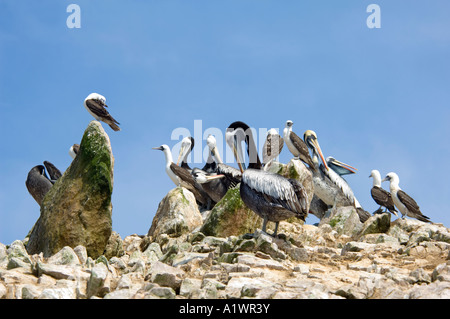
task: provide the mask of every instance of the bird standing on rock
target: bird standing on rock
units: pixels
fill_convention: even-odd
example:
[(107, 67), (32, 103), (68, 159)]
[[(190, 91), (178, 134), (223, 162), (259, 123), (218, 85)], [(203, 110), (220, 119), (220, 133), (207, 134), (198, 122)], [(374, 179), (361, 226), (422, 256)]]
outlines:
[(98, 93), (90, 93), (84, 101), (84, 105), (88, 112), (98, 121), (102, 121), (109, 125), (114, 131), (119, 131), (121, 130), (118, 124), (121, 124), (115, 120), (109, 113), (105, 108), (108, 107), (105, 102), (106, 102), (106, 98)]
[(28, 191), (36, 201), (40, 206), (47, 192), (51, 189), (53, 185), (47, 176), (45, 172), (45, 167), (42, 165), (37, 165), (30, 170), (28, 174), (27, 179), (25, 183)]

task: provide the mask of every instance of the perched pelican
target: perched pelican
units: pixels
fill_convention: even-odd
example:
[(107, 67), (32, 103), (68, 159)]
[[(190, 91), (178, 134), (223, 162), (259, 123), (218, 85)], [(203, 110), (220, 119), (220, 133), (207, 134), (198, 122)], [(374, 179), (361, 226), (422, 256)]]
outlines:
[(372, 170), (369, 176), (373, 178), (373, 186), (371, 190), (371, 195), (375, 202), (380, 206), (379, 211), (383, 207), (385, 208), (385, 212), (388, 210), (393, 214), (397, 216), (397, 212), (394, 206), (394, 203), (391, 194), (385, 190), (381, 186), (381, 176), (379, 170)]
[(282, 150), (284, 145), (284, 141), (282, 137), (278, 134), (276, 130), (272, 128), (267, 133), (266, 140), (263, 147), (263, 152), (262, 156), (263, 160), (263, 166), (265, 167), (280, 154)]
[[(188, 136), (190, 137), (187, 137), (183, 138), (181, 145), (177, 162), (177, 166), (178, 165), (190, 171), (192, 171), (190, 167), (187, 163), (187, 157), (191, 152), (194, 147), (195, 142), (193, 137)], [(181, 166), (180, 163), (180, 159), (181, 161)]]
[(102, 121), (109, 125), (114, 131), (120, 131), (118, 124), (121, 124), (115, 120), (109, 113), (106, 109), (107, 105), (105, 103), (107, 98), (97, 93), (90, 93), (84, 101), (84, 105), (88, 112), (98, 121)]
[(53, 185), (47, 176), (45, 172), (45, 167), (42, 165), (37, 165), (30, 170), (28, 174), (27, 179), (25, 183), (28, 191), (36, 201), (40, 206), (46, 194), (50, 190)]
[(225, 183), (223, 183), (221, 179), (225, 179), (225, 175), (221, 174), (208, 174), (207, 172), (197, 168), (194, 168), (191, 173), (193, 177), (196, 182), (202, 185), (202, 188), (209, 196), (215, 203), (219, 202), (226, 193), (228, 189)]
[(57, 169), (55, 165), (48, 161), (43, 161), (44, 165), (50, 177), (51, 178), (49, 178), (53, 185), (55, 183), (57, 179), (59, 179), (62, 175), (62, 174), (59, 169)]
[(69, 155), (73, 158), (71, 159), (75, 159), (76, 156), (79, 151), (80, 145), (78, 144), (74, 144), (70, 147), (69, 151)]
[(211, 200), (204, 190), (202, 188), (200, 184), (196, 182), (191, 174), (188, 170), (177, 165), (173, 161), (172, 154), (170, 148), (165, 143), (159, 147), (154, 147), (153, 150), (159, 150), (163, 151), (165, 155), (166, 163), (165, 169), (167, 174), (176, 186), (184, 187), (193, 193), (196, 199), (201, 205), (206, 206), (211, 205)]
[[(231, 124), (227, 129), (227, 143), (233, 151), (242, 173), (242, 179), (240, 185), (240, 194), (243, 201), (250, 209), (263, 219), (262, 231), (266, 233), (266, 226), (268, 221), (276, 222), (275, 230), (272, 236), (276, 236), (278, 227), (280, 221), (294, 216), (303, 220), (306, 218), (310, 201), (304, 188), (297, 180), (285, 178), (277, 174), (268, 172), (261, 170), (261, 163), (257, 154), (256, 147), (251, 130), (245, 123), (237, 121)], [(249, 164), (247, 169), (243, 171), (242, 150), (241, 141), (245, 141), (249, 158)]]
[(312, 159), (309, 153), (308, 148), (304, 140), (303, 140), (296, 134), (292, 130), (293, 122), (290, 120), (288, 120), (283, 131), (283, 137), (286, 144), (289, 150), (294, 156), (294, 157), (298, 158), (305, 163), (311, 168), (315, 170), (316, 168)]
[(403, 218), (405, 215), (419, 220), (425, 222), (431, 222), (427, 216), (423, 215), (416, 201), (412, 198), (399, 187), (399, 178), (397, 174), (393, 172), (389, 172), (386, 176), (381, 182), (388, 181), (390, 182), (390, 191), (393, 201), (395, 205), (401, 213)]
[[(365, 222), (371, 215), (363, 209), (345, 180), (336, 172), (328, 167), (327, 161), (325, 161), (315, 132), (311, 130), (307, 130), (304, 134), (304, 139), (307, 145), (313, 152), (313, 160), (316, 170), (311, 172), (313, 173), (314, 191), (315, 195), (328, 205), (334, 207), (351, 205), (355, 207), (360, 218), (361, 222)], [(350, 166), (341, 162), (334, 160), (333, 163), (339, 166), (343, 169)], [(324, 165), (319, 165), (319, 156), (323, 164)]]

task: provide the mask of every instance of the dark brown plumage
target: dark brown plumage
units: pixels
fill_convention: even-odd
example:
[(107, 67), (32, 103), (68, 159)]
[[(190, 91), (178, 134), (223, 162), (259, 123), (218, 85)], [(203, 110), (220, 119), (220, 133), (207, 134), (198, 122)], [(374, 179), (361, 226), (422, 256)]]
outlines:
[(421, 221), (426, 222), (430, 222), (430, 218), (422, 214), (418, 205), (415, 200), (402, 190), (398, 190), (397, 192), (397, 196), (401, 203), (407, 208), (409, 212), (408, 216), (413, 217)]
[(102, 101), (98, 99), (86, 99), (85, 104), (88, 109), (95, 118), (104, 122), (110, 126), (114, 131), (119, 131), (121, 130), (118, 124), (120, 125), (120, 123), (115, 120), (109, 113), (109, 112), (104, 108), (108, 106)]
[(382, 188), (377, 186), (373, 186), (371, 190), (371, 195), (375, 202), (379, 205), (386, 208), (388, 210), (393, 214), (396, 215), (397, 211), (395, 208), (391, 195), (391, 194)]
[(28, 174), (27, 179), (25, 183), (28, 191), (39, 205), (41, 205), (46, 193), (50, 190), (53, 185), (48, 178), (45, 172), (45, 167), (42, 165), (37, 165), (30, 170)]

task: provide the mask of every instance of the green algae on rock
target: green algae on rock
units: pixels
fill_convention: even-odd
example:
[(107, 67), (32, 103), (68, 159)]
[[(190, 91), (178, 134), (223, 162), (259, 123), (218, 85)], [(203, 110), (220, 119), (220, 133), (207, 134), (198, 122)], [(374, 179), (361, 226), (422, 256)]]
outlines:
[(39, 218), (31, 231), (27, 245), (27, 251), (31, 254), (42, 252), (46, 256), (54, 254), (65, 246), (74, 247), (81, 245), (85, 246), (90, 257), (96, 258), (103, 253), (112, 232), (112, 206), (111, 199), (113, 188), (113, 173), (114, 161), (109, 138), (99, 122), (91, 121), (84, 133), (80, 146), (79, 152), (67, 170), (46, 195), (41, 206), (41, 212)]

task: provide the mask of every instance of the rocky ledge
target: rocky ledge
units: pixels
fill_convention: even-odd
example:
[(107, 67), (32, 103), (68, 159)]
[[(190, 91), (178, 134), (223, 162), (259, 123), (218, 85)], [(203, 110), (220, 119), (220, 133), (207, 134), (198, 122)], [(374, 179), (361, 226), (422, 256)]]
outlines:
[(0, 243), (0, 298), (15, 299), (50, 299), (73, 298), (133, 299), (152, 298), (220, 299), (239, 298), (271, 299), (312, 298), (396, 298), (450, 298), (450, 231), (442, 225), (424, 223), (416, 220), (400, 219), (391, 222), (389, 214), (375, 215), (355, 230), (345, 231), (345, 226), (355, 212), (350, 208), (342, 207), (326, 222), (318, 226), (302, 225), (296, 221), (280, 223), (280, 237), (274, 238), (258, 230), (252, 234), (223, 237), (207, 236), (197, 229), (174, 237), (162, 233), (156, 237), (133, 235), (122, 238), (114, 231), (103, 254), (95, 260), (88, 256), (86, 247), (79, 245), (73, 248), (66, 246), (50, 257), (44, 257), (43, 253), (29, 255), (25, 247), (26, 241), (15, 240), (9, 247)]

